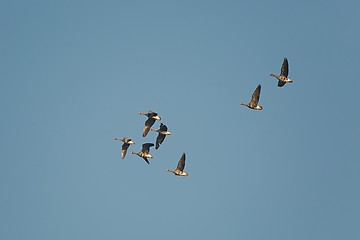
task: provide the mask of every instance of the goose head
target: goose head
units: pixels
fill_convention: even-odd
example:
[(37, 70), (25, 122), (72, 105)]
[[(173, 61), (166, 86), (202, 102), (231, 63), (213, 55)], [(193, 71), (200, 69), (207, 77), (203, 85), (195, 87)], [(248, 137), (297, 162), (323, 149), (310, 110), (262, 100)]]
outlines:
[(249, 107), (248, 106), (250, 105), (246, 103), (241, 103), (241, 105)]

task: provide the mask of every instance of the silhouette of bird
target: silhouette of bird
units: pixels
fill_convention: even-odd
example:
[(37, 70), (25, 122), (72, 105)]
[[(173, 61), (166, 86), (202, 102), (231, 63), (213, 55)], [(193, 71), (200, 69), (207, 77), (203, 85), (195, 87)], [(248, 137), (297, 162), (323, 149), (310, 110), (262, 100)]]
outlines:
[(187, 173), (183, 171), (185, 167), (185, 162), (186, 158), (185, 153), (183, 153), (179, 161), (176, 169), (175, 170), (171, 170), (167, 169), (168, 172), (171, 172), (178, 176), (188, 176), (188, 173)]
[(131, 152), (131, 154), (135, 154), (139, 156), (140, 157), (141, 157), (149, 164), (150, 164), (148, 160), (148, 158), (153, 158), (153, 156), (149, 153), (150, 151), (150, 147), (154, 146), (154, 144), (152, 143), (146, 143), (142, 144), (142, 150), (139, 152)]
[(168, 130), (167, 126), (161, 123), (160, 126), (160, 128), (158, 129), (151, 128), (152, 131), (158, 132), (158, 135), (156, 139), (156, 145), (155, 149), (158, 149), (163, 142), (166, 136), (167, 135), (171, 135), (172, 133), (168, 131)]
[(118, 140), (123, 141), (122, 150), (122, 159), (124, 159), (126, 155), (128, 147), (132, 144), (135, 144), (135, 142), (134, 142), (129, 138), (125, 137), (123, 138), (115, 138), (115, 140)]
[(282, 87), (283, 86), (287, 83), (291, 83), (294, 81), (288, 78), (288, 76), (289, 70), (287, 57), (286, 59), (285, 57), (282, 64), (281, 72), (279, 76), (278, 75), (270, 74), (270, 76), (275, 77), (277, 80), (278, 78), (278, 87)]
[(258, 104), (260, 96), (261, 89), (261, 85), (259, 84), (253, 93), (252, 96), (250, 103), (246, 104), (248, 103), (241, 103), (241, 105), (246, 106), (249, 108), (256, 110), (263, 110), (263, 107), (259, 105)]
[(139, 112), (140, 115), (144, 115), (148, 117), (149, 118), (145, 121), (145, 125), (143, 129), (143, 137), (145, 137), (148, 133), (151, 127), (155, 122), (157, 120), (161, 120), (161, 118), (156, 112), (150, 111), (146, 113), (144, 112)]

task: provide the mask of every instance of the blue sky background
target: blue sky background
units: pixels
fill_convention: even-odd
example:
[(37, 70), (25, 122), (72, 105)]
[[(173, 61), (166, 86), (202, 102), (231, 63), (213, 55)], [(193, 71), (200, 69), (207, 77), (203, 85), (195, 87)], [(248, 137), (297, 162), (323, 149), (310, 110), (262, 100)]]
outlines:
[[(0, 94), (1, 123), (0, 128), (0, 239), (184, 239), (242, 239), (249, 240), (360, 239), (360, 144), (360, 115), (358, 98), (360, 62), (360, 1), (354, 1), (82, 1), (13, 1), (0, 2), (0, 77), (1, 81)], [(121, 143), (113, 138), (128, 136), (136, 142), (128, 151), (139, 151), (143, 142), (155, 142), (156, 133), (151, 131), (145, 139), (141, 135), (145, 117), (136, 113), (149, 110), (157, 111), (172, 133), (158, 150), (150, 149), (155, 158), (147, 165), (141, 158), (130, 154), (121, 161)], [(290, 76), (295, 82), (280, 88), (270, 73), (279, 74), (283, 57), (289, 58)], [(260, 103), (265, 109), (257, 112), (241, 106), (240, 102), (248, 102), (257, 84), (262, 84)], [(191, 176), (182, 178), (166, 172), (168, 168), (174, 169), (183, 151), (187, 154), (186, 170)]]

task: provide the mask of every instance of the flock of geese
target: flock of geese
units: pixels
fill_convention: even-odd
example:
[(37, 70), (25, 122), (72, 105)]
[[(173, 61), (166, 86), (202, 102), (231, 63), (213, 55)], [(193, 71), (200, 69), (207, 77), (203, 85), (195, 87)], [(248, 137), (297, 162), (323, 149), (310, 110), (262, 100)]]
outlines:
[[(166, 136), (172, 134), (168, 129), (165, 124), (161, 123), (159, 129), (154, 129), (152, 127), (156, 121), (160, 121), (161, 118), (156, 112), (150, 111), (146, 113), (144, 112), (139, 112), (140, 115), (144, 115), (148, 118), (145, 122), (143, 130), (143, 137), (146, 137), (150, 130), (158, 133), (155, 144), (154, 143), (146, 143), (142, 144), (142, 149), (138, 152), (131, 152), (131, 154), (137, 155), (145, 160), (149, 165), (150, 163), (148, 159), (153, 157), (150, 153), (150, 147), (153, 147), (155, 145), (155, 149), (158, 149), (165, 139)], [(287, 58), (284, 58), (281, 69), (280, 75), (270, 74), (270, 76), (275, 77), (278, 81), (278, 87), (283, 87), (287, 83), (291, 83), (294, 81), (288, 78), (289, 69), (288, 62)], [(241, 105), (245, 106), (251, 109), (257, 110), (261, 110), (264, 108), (262, 106), (258, 105), (260, 96), (261, 88), (260, 83), (256, 88), (252, 95), (251, 101), (248, 103), (241, 103)], [(184, 172), (186, 156), (184, 152), (179, 161), (176, 169), (172, 170), (168, 169), (167, 171), (173, 173), (178, 176), (188, 176), (188, 173)], [(123, 142), (122, 147), (122, 159), (124, 159), (126, 155), (128, 149), (130, 145), (135, 144), (130, 138), (124, 137), (122, 138), (115, 138), (115, 140), (119, 140)]]
[[(278, 81), (278, 87), (282, 87), (287, 83), (291, 83), (294, 81), (288, 78), (289, 69), (288, 62), (287, 58), (284, 58), (281, 69), (280, 75), (270, 74), (270, 76), (275, 77)], [(260, 96), (261, 89), (261, 85), (259, 84), (254, 91), (250, 102), (248, 103), (241, 103), (241, 105), (245, 106), (251, 109), (257, 110), (261, 110), (264, 108), (258, 104)]]
[[(161, 117), (156, 112), (150, 111), (146, 113), (144, 112), (139, 112), (140, 115), (145, 115), (147, 118), (143, 130), (143, 137), (146, 137), (150, 130), (158, 133), (155, 144), (155, 149), (158, 149), (165, 139), (166, 136), (173, 133), (169, 132), (167, 126), (161, 122), (159, 129), (152, 128), (156, 120), (160, 121)], [(154, 157), (150, 153), (150, 147), (154, 147), (154, 143), (143, 143), (141, 151), (137, 152), (132, 151), (131, 154), (137, 155), (145, 160), (149, 165), (150, 163), (148, 159)], [(179, 161), (176, 169), (172, 170), (168, 169), (167, 171), (173, 173), (178, 176), (189, 176), (185, 171), (184, 173), (186, 155), (183, 153)], [(130, 145), (135, 144), (135, 142), (131, 139), (127, 137), (122, 138), (115, 138), (115, 140), (119, 140), (123, 142), (122, 147), (122, 159), (124, 159), (126, 155), (128, 149)]]

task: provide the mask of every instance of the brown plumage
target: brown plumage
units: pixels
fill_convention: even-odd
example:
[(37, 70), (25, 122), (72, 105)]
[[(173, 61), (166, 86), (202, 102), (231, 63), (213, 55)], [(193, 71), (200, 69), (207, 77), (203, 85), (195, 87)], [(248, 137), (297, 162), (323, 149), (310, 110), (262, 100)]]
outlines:
[(248, 103), (241, 103), (241, 105), (246, 106), (249, 108), (256, 110), (262, 110), (263, 108), (263, 107), (258, 105), (259, 100), (260, 96), (261, 89), (261, 85), (259, 84), (253, 93), (252, 96), (250, 103), (246, 104)]
[(274, 78), (278, 79), (278, 87), (282, 87), (283, 86), (287, 83), (291, 83), (294, 81), (288, 78), (289, 69), (288, 62), (287, 58), (284, 58), (281, 69), (281, 71), (280, 75), (269, 74), (271, 75), (269, 76), (276, 77)]
[(158, 135), (156, 139), (156, 144), (155, 149), (158, 149), (163, 142), (166, 136), (167, 135), (171, 135), (172, 133), (168, 131), (168, 130), (167, 126), (161, 123), (160, 126), (159, 130), (151, 128), (152, 131), (154, 131), (158, 132)]
[(171, 172), (178, 176), (188, 176), (188, 174), (187, 173), (183, 171), (185, 167), (185, 163), (186, 157), (185, 153), (183, 153), (179, 161), (176, 169), (174, 170), (169, 170), (169, 169), (166, 171)]
[(151, 127), (155, 122), (157, 120), (161, 120), (161, 118), (156, 112), (150, 111), (146, 113), (144, 112), (139, 112), (140, 115), (144, 115), (148, 117), (148, 118), (145, 122), (145, 124), (143, 130), (143, 137), (145, 137), (148, 133)]
[(139, 152), (131, 152), (131, 154), (135, 154), (139, 156), (140, 157), (141, 157), (149, 164), (148, 158), (153, 158), (153, 156), (149, 153), (150, 151), (150, 147), (154, 146), (154, 144), (152, 143), (146, 143), (142, 144), (142, 150)]
[(135, 142), (134, 142), (129, 138), (125, 137), (123, 138), (115, 138), (115, 140), (118, 140), (123, 141), (122, 150), (122, 159), (124, 159), (126, 155), (128, 147), (132, 144), (135, 144)]

